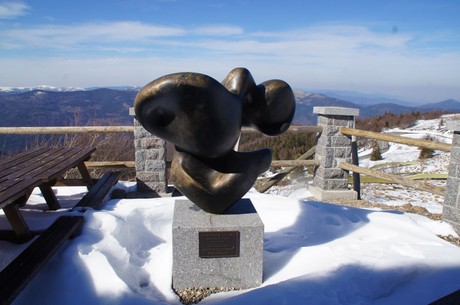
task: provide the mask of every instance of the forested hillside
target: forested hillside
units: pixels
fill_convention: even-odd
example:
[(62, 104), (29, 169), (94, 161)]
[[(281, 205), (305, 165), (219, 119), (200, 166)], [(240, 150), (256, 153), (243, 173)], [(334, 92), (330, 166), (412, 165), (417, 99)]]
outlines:
[(386, 113), (379, 115), (367, 118), (356, 118), (356, 128), (359, 129), (377, 132), (381, 132), (384, 128), (391, 128), (398, 127), (403, 129), (411, 126), (415, 124), (417, 120), (423, 119), (425, 120), (438, 118), (442, 115), (449, 112), (443, 111), (438, 111), (426, 112), (422, 113), (419, 111), (414, 111), (416, 112), (396, 114), (392, 113)]
[(255, 133), (247, 133), (242, 135), (240, 142), (240, 151), (250, 151), (262, 148), (270, 148), (272, 151), (272, 158), (275, 160), (285, 160), (296, 159), (304, 153), (311, 147), (314, 145), (316, 136), (315, 134), (293, 133), (286, 133), (277, 137), (270, 137)]

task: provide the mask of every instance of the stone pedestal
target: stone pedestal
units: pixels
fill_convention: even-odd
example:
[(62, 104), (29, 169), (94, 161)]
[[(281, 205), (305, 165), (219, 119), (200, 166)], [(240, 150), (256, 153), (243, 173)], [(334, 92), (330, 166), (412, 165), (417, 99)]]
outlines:
[[(167, 193), (166, 161), (166, 141), (155, 136), (143, 128), (141, 124), (134, 118), (134, 134), (135, 156), (137, 191), (139, 193)], [(134, 116), (134, 109), (130, 108), (130, 115)]]
[(456, 232), (460, 235), (460, 120), (453, 120), (447, 121), (447, 128), (454, 131), (453, 135), (451, 155), (446, 186), (446, 190), (443, 209), (443, 220), (451, 224)]
[(205, 212), (188, 200), (176, 200), (175, 205), (173, 223), (173, 288), (179, 292), (187, 289), (200, 288), (227, 288), (242, 289), (261, 286), (263, 275), (263, 248), (264, 226), (254, 207), (249, 199), (242, 199), (233, 206), (224, 214), (212, 214)]
[(315, 155), (315, 159), (320, 160), (320, 166), (316, 169), (312, 187), (311, 185), (309, 190), (315, 198), (319, 200), (338, 199), (357, 199), (357, 192), (348, 189), (348, 173), (337, 166), (342, 161), (351, 163), (351, 137), (340, 134), (340, 127), (354, 128), (355, 116), (359, 115), (359, 109), (338, 107), (314, 107), (313, 112), (318, 114), (318, 125), (323, 127), (323, 131), (318, 139)]

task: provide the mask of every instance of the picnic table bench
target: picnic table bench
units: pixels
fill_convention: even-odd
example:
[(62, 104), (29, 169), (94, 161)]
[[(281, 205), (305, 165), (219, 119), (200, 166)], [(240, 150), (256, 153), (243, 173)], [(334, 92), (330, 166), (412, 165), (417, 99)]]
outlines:
[(39, 187), (45, 199), (48, 206), (52, 211), (60, 208), (60, 204), (52, 189), (58, 178), (62, 176), (71, 168), (77, 167), (85, 184), (90, 190), (94, 184), (89, 174), (84, 162), (89, 159), (95, 148), (42, 148), (40, 149), (24, 152), (0, 161), (0, 208), (4, 210), (5, 215), (13, 230), (13, 234), (10, 232), (1, 232), (0, 237), (4, 239), (12, 239), (18, 242), (23, 242), (31, 239), (33, 235), (21, 214), (18, 208), (25, 205), (32, 191), (35, 187)]
[(0, 305), (11, 304), (14, 300), (34, 277), (44, 266), (51, 258), (64, 244), (66, 240), (79, 234), (83, 221), (83, 216), (61, 216), (44, 232), (37, 238), (7, 266), (0, 272)]
[[(50, 209), (59, 209), (60, 205), (51, 187), (66, 171), (73, 167), (77, 167), (89, 191), (75, 206), (83, 212), (88, 208), (101, 209), (103, 199), (118, 180), (119, 172), (106, 172), (94, 185), (85, 165), (84, 161), (90, 158), (95, 148), (71, 148), (51, 149), (47, 148), (26, 152), (0, 161), (0, 207), (4, 210), (5, 214), (13, 229), (9, 238), (17, 242), (23, 242), (32, 238), (32, 234), (19, 211), (19, 207), (24, 206), (34, 187), (39, 187)], [(63, 246), (66, 240), (79, 234), (84, 220), (83, 216), (68, 216), (59, 216), (56, 221), (28, 245), (10, 264), (0, 271), (0, 304), (11, 304), (14, 300), (54, 254)]]

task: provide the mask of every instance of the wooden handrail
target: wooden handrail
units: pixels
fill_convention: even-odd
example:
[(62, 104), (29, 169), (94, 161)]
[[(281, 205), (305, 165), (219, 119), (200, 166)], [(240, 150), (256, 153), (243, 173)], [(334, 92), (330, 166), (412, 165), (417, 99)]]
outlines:
[(340, 162), (338, 166), (342, 169), (351, 171), (373, 177), (382, 179), (388, 181), (417, 189), (439, 195), (444, 196), (445, 194), (445, 189), (441, 187), (434, 186), (424, 182), (414, 180), (407, 178), (389, 174), (365, 168), (348, 163), (344, 162)]
[(134, 168), (135, 166), (135, 161), (86, 161), (85, 164), (87, 168)]
[(290, 167), (309, 166), (318, 166), (320, 165), (320, 161), (318, 160), (273, 160), (271, 164), (271, 167)]
[(58, 126), (54, 127), (0, 127), (0, 134), (60, 134), (83, 133), (130, 133), (134, 132), (134, 126)]
[[(88, 161), (84, 164), (89, 168), (135, 168), (135, 161)], [(310, 166), (317, 166), (320, 164), (319, 160), (273, 160), (270, 167), (289, 167)]]
[[(134, 132), (134, 126), (55, 126), (51, 127), (0, 127), (0, 134), (60, 134), (83, 133), (129, 133)], [(311, 133), (322, 132), (323, 129), (322, 126), (291, 126), (287, 132), (298, 132)], [(250, 133), (252, 132), (257, 133), (257, 131), (253, 129), (244, 127), (242, 130), (243, 133)]]
[(425, 140), (415, 139), (399, 136), (381, 133), (379, 133), (350, 128), (342, 127), (340, 130), (341, 134), (368, 138), (390, 142), (397, 143), (425, 148), (436, 150), (442, 150), (440, 151), (450, 152), (452, 148), (452, 145), (444, 143), (437, 142)]
[[(324, 131), (322, 126), (315, 125), (313, 126), (290, 126), (290, 128), (285, 132), (296, 133), (315, 133)], [(242, 129), (242, 133), (260, 133), (254, 129), (247, 127), (243, 127)]]

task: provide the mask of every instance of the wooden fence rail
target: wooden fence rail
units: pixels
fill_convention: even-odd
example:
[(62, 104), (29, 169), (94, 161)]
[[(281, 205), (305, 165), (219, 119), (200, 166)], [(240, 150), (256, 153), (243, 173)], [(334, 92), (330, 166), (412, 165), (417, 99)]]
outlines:
[[(130, 133), (134, 132), (134, 126), (57, 126), (53, 127), (0, 127), (0, 134), (60, 134), (83, 133)], [(311, 133), (322, 132), (323, 129), (322, 126), (291, 126), (287, 132), (300, 133)], [(243, 127), (242, 130), (243, 133), (258, 133), (257, 131), (250, 128)]]
[(399, 136), (387, 134), (373, 132), (355, 129), (343, 127), (339, 130), (342, 134), (347, 135), (369, 138), (378, 140), (415, 146), (425, 148), (450, 152), (452, 148), (451, 144), (442, 143), (425, 140), (415, 139)]
[(441, 187), (434, 186), (422, 181), (418, 181), (403, 177), (389, 174), (369, 169), (365, 168), (359, 166), (344, 162), (340, 162), (338, 166), (342, 169), (352, 171), (356, 173), (362, 174), (376, 178), (379, 178), (388, 181), (417, 189), (428, 192), (443, 196), (445, 195), (445, 189)]
[[(84, 164), (89, 168), (135, 168), (135, 161), (88, 161)], [(270, 167), (290, 167), (311, 166), (317, 166), (320, 164), (318, 160), (273, 160)]]
[(84, 133), (130, 133), (134, 132), (134, 126), (61, 126), (57, 127), (0, 127), (0, 134), (61, 134)]
[(271, 166), (272, 167), (291, 167), (310, 166), (318, 166), (320, 165), (320, 161), (318, 160), (273, 160)]
[(134, 168), (135, 166), (135, 161), (86, 161), (85, 164), (87, 168), (121, 168), (119, 169), (128, 168)]
[[(290, 128), (285, 132), (292, 133), (315, 133), (324, 131), (322, 126), (312, 125), (314, 126), (290, 126)], [(242, 133), (256, 133), (260, 134), (259, 132), (251, 128), (245, 127), (242, 128)]]

